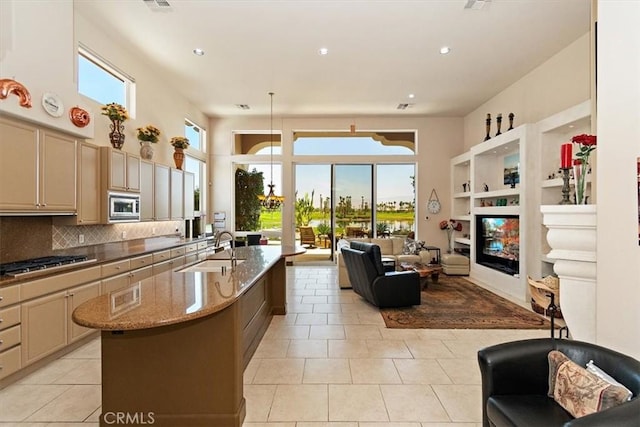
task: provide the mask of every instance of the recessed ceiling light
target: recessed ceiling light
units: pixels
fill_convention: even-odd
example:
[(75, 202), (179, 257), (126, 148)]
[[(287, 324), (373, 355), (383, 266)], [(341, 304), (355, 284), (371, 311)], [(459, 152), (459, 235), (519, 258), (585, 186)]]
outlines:
[(447, 46), (444, 46), (440, 48), (440, 53), (444, 55), (450, 53), (451, 49), (451, 48)]
[(408, 95), (408, 98), (412, 99), (415, 98), (415, 94), (412, 93)]
[(328, 54), (328, 48), (320, 48), (318, 52), (318, 53), (320, 53), (318, 54), (323, 56)]
[(205, 54), (204, 50), (199, 48), (195, 48), (194, 50), (193, 48), (193, 53), (198, 56), (203, 56)]

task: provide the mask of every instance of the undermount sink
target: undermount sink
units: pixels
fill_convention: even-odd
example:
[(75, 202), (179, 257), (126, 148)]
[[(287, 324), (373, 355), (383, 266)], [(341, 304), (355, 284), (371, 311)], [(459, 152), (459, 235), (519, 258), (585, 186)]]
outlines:
[[(197, 264), (185, 268), (179, 271), (182, 272), (213, 272), (220, 271), (224, 268), (231, 268), (231, 259), (216, 259), (214, 260), (205, 260)], [(246, 260), (241, 259), (236, 260), (238, 266)]]

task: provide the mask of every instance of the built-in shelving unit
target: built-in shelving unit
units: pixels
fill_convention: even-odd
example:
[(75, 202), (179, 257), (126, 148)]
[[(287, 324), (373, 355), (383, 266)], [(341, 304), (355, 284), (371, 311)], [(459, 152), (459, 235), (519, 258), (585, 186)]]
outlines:
[[(542, 224), (540, 204), (557, 204), (562, 198), (562, 179), (559, 172), (561, 144), (570, 142), (572, 136), (591, 132), (591, 102), (586, 101), (534, 124), (525, 124), (474, 146), (467, 152), (451, 159), (451, 218), (463, 223), (463, 231), (456, 234), (456, 249), (467, 248), (470, 255), (470, 279), (528, 303), (529, 297), (526, 279), (527, 275), (537, 279), (553, 273), (553, 260), (547, 256), (550, 250), (546, 240), (546, 229)], [(481, 215), (516, 215), (519, 220), (519, 273), (509, 274), (478, 264), (475, 244), (476, 218)], [(514, 183), (511, 175), (504, 171), (517, 163), (518, 180)], [(592, 178), (591, 174), (587, 178), (587, 191), (589, 196)]]

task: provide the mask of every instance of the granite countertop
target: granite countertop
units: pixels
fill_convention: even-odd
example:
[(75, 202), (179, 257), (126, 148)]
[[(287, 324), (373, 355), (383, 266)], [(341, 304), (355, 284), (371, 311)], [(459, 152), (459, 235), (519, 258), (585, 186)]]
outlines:
[[(297, 246), (251, 246), (237, 248), (236, 252), (238, 260), (245, 259), (233, 271), (229, 268), (224, 272), (219, 268), (212, 272), (179, 272), (190, 265), (185, 265), (174, 271), (166, 271), (129, 286), (95, 298), (80, 305), (73, 313), (73, 322), (86, 327), (104, 330), (138, 330), (174, 324), (206, 316), (217, 312), (232, 304), (275, 264), (281, 258), (306, 252), (304, 248)], [(208, 257), (207, 259), (229, 259), (229, 249)], [(203, 261), (197, 261), (194, 265)]]
[(108, 243), (91, 246), (75, 248), (67, 250), (54, 251), (49, 255), (83, 255), (92, 260), (95, 259), (96, 263), (77, 265), (69, 264), (62, 270), (51, 271), (43, 270), (36, 277), (32, 276), (16, 277), (6, 276), (0, 277), (0, 287), (41, 278), (56, 274), (64, 273), (75, 270), (118, 260), (184, 246), (193, 243), (203, 242), (211, 239), (211, 237), (193, 238), (183, 238), (179, 236), (160, 236), (150, 238)]

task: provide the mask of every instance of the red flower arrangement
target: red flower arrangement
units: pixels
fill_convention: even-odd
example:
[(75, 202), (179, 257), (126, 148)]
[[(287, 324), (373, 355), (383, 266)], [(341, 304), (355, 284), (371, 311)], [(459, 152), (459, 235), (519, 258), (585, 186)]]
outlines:
[(452, 219), (448, 220), (450, 221), (444, 220), (439, 223), (440, 230), (447, 230), (462, 231), (463, 226), (461, 225), (463, 224)]
[(576, 204), (581, 204), (586, 203), (587, 198), (585, 196), (586, 176), (589, 170), (589, 157), (591, 152), (596, 149), (597, 139), (595, 135), (580, 134), (572, 137), (571, 142), (579, 144), (579, 151), (574, 155), (578, 158), (574, 162), (574, 178), (576, 183), (575, 187), (576, 197)]

